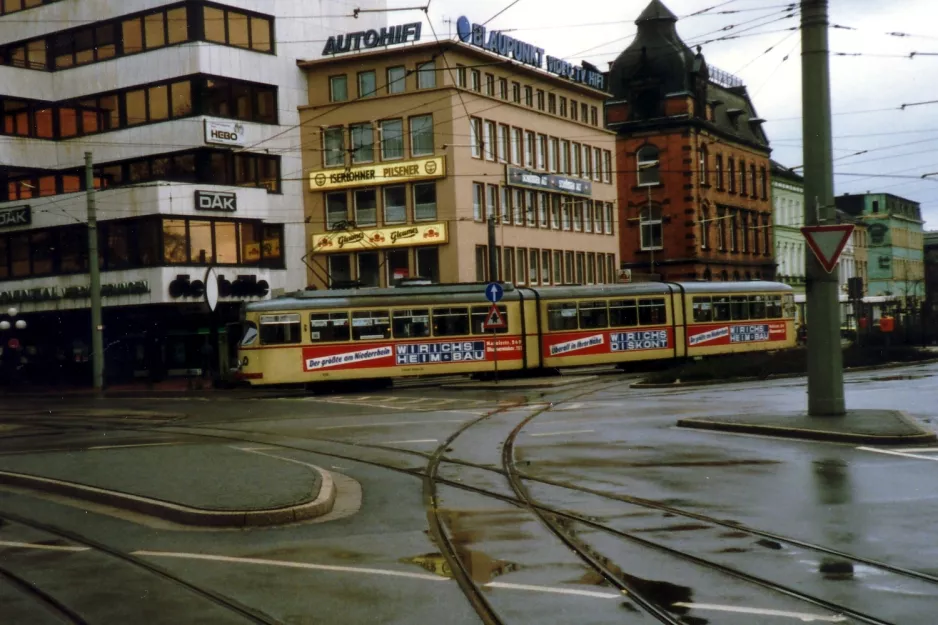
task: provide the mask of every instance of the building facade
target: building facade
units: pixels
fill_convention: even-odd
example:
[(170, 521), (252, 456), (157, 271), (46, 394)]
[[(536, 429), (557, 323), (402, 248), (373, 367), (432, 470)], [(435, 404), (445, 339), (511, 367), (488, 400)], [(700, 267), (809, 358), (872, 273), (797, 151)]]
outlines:
[[(608, 94), (589, 84), (586, 71), (569, 80), (541, 70), (533, 55), (508, 58), (481, 46), (482, 34), (462, 17), (459, 41), (421, 42), (419, 24), (399, 25), (411, 35), (407, 45), (386, 50), (368, 51), (301, 63), (309, 78), (309, 105), (301, 109), (304, 167), (309, 186), (305, 195), (310, 286), (321, 288), (344, 286), (391, 286), (406, 278), (422, 278), (444, 283), (497, 280), (530, 285), (615, 282), (617, 262), (614, 134), (602, 128), (601, 107)], [(489, 273), (488, 220), (496, 222), (497, 276)], [(516, 50), (537, 50), (519, 41)]]
[(701, 51), (692, 52), (676, 33), (677, 17), (658, 0), (652, 0), (636, 21), (638, 31), (634, 40), (613, 64), (609, 74), (611, 97), (606, 106), (606, 125), (617, 132), (620, 243), (623, 268), (672, 280), (749, 280), (774, 278), (775, 265), (772, 229), (772, 206), (769, 196), (769, 143), (742, 80), (707, 65)]
[(905, 305), (920, 304), (925, 296), (924, 235), (920, 207), (918, 203), (891, 194), (881, 193), (846, 195), (835, 197), (836, 206), (839, 210), (862, 222), (866, 227), (868, 246), (868, 296), (892, 298)]
[[(347, 18), (289, 19), (310, 12), (304, 0), (226, 0), (159, 0), (7, 2), (0, 15), (0, 172), (0, 306), (16, 306), (29, 327), (3, 357), (68, 368), (76, 379), (87, 380), (90, 333), (85, 153), (93, 153), (92, 181), (96, 191), (107, 369), (110, 383), (137, 376), (191, 373), (202, 366), (228, 368), (225, 356), (236, 337), (214, 339), (237, 317), (240, 303), (305, 286), (303, 210), (298, 106), (306, 104), (306, 77), (296, 66), (297, 56), (316, 56), (320, 48), (307, 43), (385, 18), (368, 12), (356, 19), (345, 2), (327, 0), (316, 5), (322, 13)], [(218, 308), (211, 313), (203, 295), (218, 288)], [(383, 8), (384, 2), (368, 1), (369, 8)]]
[(928, 322), (928, 327), (932, 329), (929, 333), (933, 339), (938, 334), (938, 330), (934, 329), (938, 320), (938, 232), (934, 231), (924, 232), (925, 291), (926, 297), (925, 316)]

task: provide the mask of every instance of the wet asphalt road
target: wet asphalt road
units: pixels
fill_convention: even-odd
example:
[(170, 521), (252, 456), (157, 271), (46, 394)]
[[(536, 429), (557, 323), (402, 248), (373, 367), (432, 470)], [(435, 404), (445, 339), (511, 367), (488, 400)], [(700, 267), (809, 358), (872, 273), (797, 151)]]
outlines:
[[(25, 492), (0, 489), (0, 512), (43, 524), (45, 529), (9, 520), (0, 524), (0, 622), (125, 622), (132, 617), (147, 623), (478, 623), (483, 621), (453, 576), (454, 562), (462, 566), (490, 612), (503, 623), (687, 623), (691, 625), (813, 622), (933, 625), (938, 596), (938, 551), (929, 522), (938, 515), (938, 447), (912, 450), (785, 440), (677, 429), (674, 424), (680, 417), (796, 410), (806, 404), (803, 379), (676, 390), (630, 390), (628, 376), (604, 376), (586, 384), (550, 392), (413, 390), (257, 400), (232, 397), (210, 402), (196, 399), (68, 400), (67, 405), (113, 409), (111, 417), (48, 417), (64, 403), (53, 398), (16, 401), (16, 418), (0, 418), (0, 453), (20, 453), (157, 442), (184, 445), (265, 445), (272, 456), (316, 464), (360, 485), (363, 494), (341, 518), (272, 528), (216, 531), (173, 527), (131, 515)], [(900, 409), (927, 424), (933, 423), (938, 365), (847, 375), (848, 407)], [(180, 419), (116, 420), (122, 410), (173, 411)], [(424, 473), (435, 451), (442, 451), (436, 482), (429, 487)], [(513, 441), (514, 485), (506, 478), (505, 441)], [(442, 545), (432, 539), (430, 520), (438, 519), (446, 537)], [(540, 508), (521, 505), (518, 485)], [(661, 607), (660, 619), (651, 615), (644, 604)], [(462, 427), (469, 429), (442, 447)]]

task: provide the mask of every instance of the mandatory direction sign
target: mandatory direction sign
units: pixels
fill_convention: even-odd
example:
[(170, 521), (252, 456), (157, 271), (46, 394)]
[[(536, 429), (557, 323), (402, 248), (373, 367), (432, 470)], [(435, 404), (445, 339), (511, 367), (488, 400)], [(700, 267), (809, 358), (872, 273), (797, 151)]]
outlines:
[(487, 300), (493, 304), (498, 302), (504, 297), (504, 288), (498, 283), (493, 282), (488, 284), (485, 289), (485, 295)]
[(504, 317), (501, 312), (495, 304), (493, 304), (486, 317), (483, 327), (484, 330), (489, 330), (502, 329), (507, 327)]
[(838, 224), (834, 225), (805, 226), (800, 229), (805, 238), (808, 246), (813, 252), (827, 273), (831, 273), (838, 263), (839, 258), (849, 239), (854, 229), (854, 224)]

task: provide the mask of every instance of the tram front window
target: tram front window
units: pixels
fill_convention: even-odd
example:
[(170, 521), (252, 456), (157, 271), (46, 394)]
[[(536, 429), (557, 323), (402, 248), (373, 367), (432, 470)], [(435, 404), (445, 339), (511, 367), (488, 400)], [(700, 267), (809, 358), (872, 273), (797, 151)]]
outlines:
[(243, 335), (240, 344), (242, 346), (249, 346), (255, 343), (258, 337), (258, 331), (257, 326), (254, 322), (246, 321), (243, 325)]

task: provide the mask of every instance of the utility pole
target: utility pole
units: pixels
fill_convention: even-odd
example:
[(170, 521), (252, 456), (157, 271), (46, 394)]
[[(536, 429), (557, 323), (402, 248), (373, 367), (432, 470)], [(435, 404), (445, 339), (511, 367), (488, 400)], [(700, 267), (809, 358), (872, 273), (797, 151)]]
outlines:
[[(801, 0), (803, 121), (805, 200), (805, 224), (809, 226), (835, 222), (833, 179), (828, 34), (828, 0)], [(810, 331), (807, 346), (808, 370), (808, 416), (840, 416), (846, 413), (844, 393), (842, 350), (840, 336), (839, 268), (827, 273), (812, 252), (806, 248), (806, 286), (807, 316), (810, 321)]]
[(488, 230), (487, 234), (488, 238), (488, 250), (489, 282), (499, 282), (498, 267), (498, 254), (496, 246), (496, 216), (490, 215), (487, 222)]
[(91, 315), (92, 361), (94, 390), (99, 393), (103, 390), (104, 370), (104, 356), (101, 293), (100, 273), (98, 247), (98, 235), (96, 214), (95, 191), (93, 169), (93, 156), (91, 152), (85, 152), (85, 174), (87, 205), (88, 239)]

